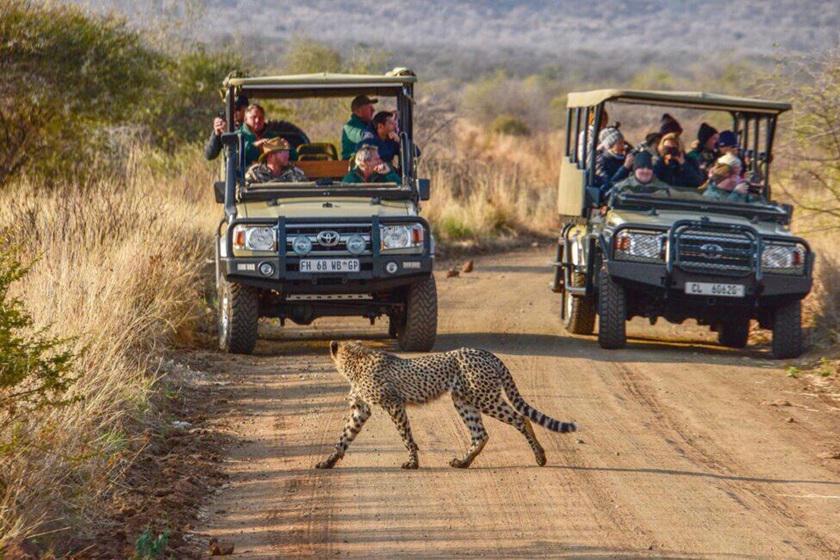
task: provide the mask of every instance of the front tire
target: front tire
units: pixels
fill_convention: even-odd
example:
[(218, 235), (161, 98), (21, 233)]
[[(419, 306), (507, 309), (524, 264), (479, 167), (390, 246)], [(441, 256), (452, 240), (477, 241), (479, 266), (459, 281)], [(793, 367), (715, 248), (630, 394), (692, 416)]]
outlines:
[(433, 348), (436, 337), (437, 325), (437, 297), (435, 277), (431, 274), (429, 277), (409, 287), (405, 303), (405, 312), (402, 323), (397, 327), (397, 336), (399, 348), (404, 351), (413, 351), (428, 352)]
[(796, 300), (784, 304), (776, 308), (773, 319), (772, 352), (776, 359), (796, 358), (803, 353), (803, 341), (801, 323), (801, 300)]
[[(567, 291), (563, 292), (563, 304), (565, 308), (564, 328), (571, 334), (590, 335), (594, 332), (596, 313), (595, 299), (591, 296), (575, 297)], [(585, 274), (578, 272), (574, 272), (569, 276), (573, 287), (583, 287), (585, 284)]]
[(741, 349), (746, 347), (748, 340), (750, 323), (749, 319), (740, 319), (728, 320), (721, 323), (718, 327), (718, 343), (724, 346)]
[(223, 352), (241, 354), (252, 354), (258, 337), (259, 302), (258, 293), (256, 289), (227, 281), (220, 277), (219, 282), (219, 347)]
[(599, 275), (598, 311), (599, 315), (598, 342), (603, 349), (616, 349), (623, 348), (626, 344), (626, 328), (627, 310), (626, 295), (624, 287), (613, 280), (605, 268), (601, 268)]

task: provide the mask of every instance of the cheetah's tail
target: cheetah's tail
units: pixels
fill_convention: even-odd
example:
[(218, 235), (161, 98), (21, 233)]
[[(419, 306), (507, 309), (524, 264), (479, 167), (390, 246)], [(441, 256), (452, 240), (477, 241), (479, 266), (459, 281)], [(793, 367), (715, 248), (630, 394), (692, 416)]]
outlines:
[(575, 432), (577, 428), (575, 422), (563, 422), (546, 415), (529, 405), (520, 394), (510, 373), (505, 366), (507, 374), (504, 384), (505, 393), (513, 406), (520, 413), (546, 429), (557, 432), (564, 433)]

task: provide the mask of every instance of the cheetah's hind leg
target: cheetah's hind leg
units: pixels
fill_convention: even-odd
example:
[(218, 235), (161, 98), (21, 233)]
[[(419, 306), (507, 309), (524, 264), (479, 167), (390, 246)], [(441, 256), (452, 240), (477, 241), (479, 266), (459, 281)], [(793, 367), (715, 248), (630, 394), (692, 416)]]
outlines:
[(453, 392), (452, 395), (453, 402), (459, 414), (470, 432), (471, 441), (471, 445), (466, 455), (462, 458), (453, 458), (450, 462), (450, 466), (458, 468), (468, 468), (476, 457), (482, 450), (488, 441), (489, 437), (483, 425), (481, 417), (481, 412), (474, 406), (470, 404), (460, 396)]
[(536, 461), (539, 466), (544, 466), (546, 463), (546, 456), (543, 448), (537, 439), (530, 421), (516, 411), (506, 402), (500, 398), (495, 404), (482, 408), (483, 412), (501, 421), (513, 426), (525, 436), (535, 456)]

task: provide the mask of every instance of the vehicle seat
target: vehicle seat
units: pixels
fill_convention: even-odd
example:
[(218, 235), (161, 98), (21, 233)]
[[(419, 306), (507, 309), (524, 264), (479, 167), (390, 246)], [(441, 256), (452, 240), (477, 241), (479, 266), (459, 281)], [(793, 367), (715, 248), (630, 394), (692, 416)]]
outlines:
[(321, 160), (310, 159), (308, 160), (302, 159), (296, 162), (296, 166), (304, 172), (309, 180), (326, 179), (326, 178), (339, 180), (345, 176), (349, 169), (349, 160), (329, 160), (325, 159)]
[(339, 160), (336, 148), (332, 143), (324, 142), (318, 142), (316, 143), (310, 143), (302, 144), (297, 147), (298, 157), (298, 161), (317, 160), (315, 161), (334, 160)]

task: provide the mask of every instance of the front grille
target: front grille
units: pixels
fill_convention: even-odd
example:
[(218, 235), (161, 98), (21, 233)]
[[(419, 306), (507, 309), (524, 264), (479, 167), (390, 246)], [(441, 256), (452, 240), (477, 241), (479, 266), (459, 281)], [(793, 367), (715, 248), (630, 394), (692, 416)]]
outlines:
[[(307, 236), (312, 244), (312, 249), (306, 256), (349, 256), (372, 255), (371, 234), (372, 225), (368, 224), (287, 224), (285, 229), (286, 235), (286, 254), (290, 256), (296, 256), (293, 249), (293, 242), (297, 236)], [(347, 249), (347, 240), (354, 236), (360, 236), (365, 242), (364, 252), (353, 254)], [(323, 232), (333, 232), (338, 234), (338, 240), (336, 244), (331, 246), (323, 245), (317, 237)]]
[(755, 256), (757, 252), (757, 244), (754, 238), (746, 233), (735, 232), (729, 233), (705, 230), (701, 228), (685, 228), (678, 231), (674, 234), (675, 252), (679, 268), (689, 272), (694, 272), (730, 275), (746, 275), (755, 270)]

